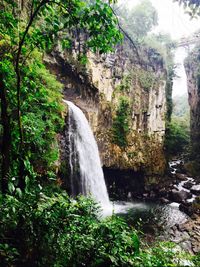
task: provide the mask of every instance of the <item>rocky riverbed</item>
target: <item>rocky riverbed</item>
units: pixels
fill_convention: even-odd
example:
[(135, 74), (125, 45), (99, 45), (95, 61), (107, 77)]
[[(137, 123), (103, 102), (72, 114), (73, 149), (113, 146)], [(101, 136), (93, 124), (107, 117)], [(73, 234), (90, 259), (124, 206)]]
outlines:
[(187, 222), (180, 225), (175, 225), (170, 229), (168, 233), (171, 241), (175, 243), (188, 252), (196, 254), (196, 253), (200, 252), (200, 216), (195, 217), (197, 218), (190, 218)]
[(170, 162), (169, 165), (169, 176), (166, 180), (170, 183), (156, 191), (148, 191), (143, 194), (142, 200), (133, 200), (124, 206), (123, 216), (126, 218), (129, 223), (135, 225), (140, 217), (143, 224), (144, 239), (149, 242), (154, 242), (157, 240), (170, 240), (175, 243), (183, 249), (193, 254), (200, 252), (200, 183), (188, 174), (184, 166), (184, 161), (176, 159)]
[(170, 191), (167, 193), (167, 197), (166, 201), (171, 201), (170, 205), (176, 205), (178, 208), (189, 216), (187, 221), (182, 224), (176, 224), (172, 227), (171, 227), (167, 233), (171, 241), (176, 243), (181, 246), (185, 250), (191, 253), (196, 253), (200, 252), (200, 183), (196, 180), (188, 175), (184, 167), (184, 162), (180, 160), (174, 160), (169, 164), (172, 177), (174, 182), (172, 186)]

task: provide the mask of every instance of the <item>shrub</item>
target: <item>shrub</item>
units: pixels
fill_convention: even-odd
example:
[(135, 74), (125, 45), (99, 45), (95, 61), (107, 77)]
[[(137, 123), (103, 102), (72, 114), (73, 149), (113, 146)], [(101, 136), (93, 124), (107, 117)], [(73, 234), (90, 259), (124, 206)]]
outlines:
[(98, 217), (99, 207), (91, 199), (80, 196), (73, 200), (64, 192), (56, 193), (42, 192), (38, 189), (31, 193), (27, 192), (19, 197), (8, 195), (1, 199), (0, 224), (0, 255), (1, 267), (6, 266), (23, 266), (123, 266), (127, 266), (133, 256), (139, 251), (139, 242), (135, 231), (131, 231), (122, 219), (115, 217), (108, 218), (100, 221)]
[(112, 131), (113, 141), (116, 144), (121, 147), (125, 147), (127, 144), (127, 135), (129, 132), (129, 123), (130, 109), (130, 105), (129, 100), (125, 97), (121, 97), (120, 100), (118, 108), (116, 112), (116, 115), (113, 121)]
[[(24, 145), (24, 149), (25, 153), (24, 158), (28, 158), (33, 166), (35, 171), (39, 174), (47, 175), (47, 171), (54, 171), (57, 158), (58, 160), (59, 151), (56, 136), (61, 131), (64, 121), (61, 115), (64, 109), (62, 102), (62, 85), (56, 80), (55, 76), (50, 73), (42, 62), (42, 54), (35, 50), (33, 53), (33, 59), (28, 59), (26, 63), (21, 68), (21, 73), (23, 77), (21, 84), (21, 110)], [(19, 155), (19, 132), (16, 114), (17, 107), (16, 94), (15, 75), (14, 68), (11, 61), (7, 60), (2, 60), (0, 64), (0, 72), (3, 73), (6, 78), (4, 82), (7, 90), (9, 105), (8, 111), (10, 117), (12, 141), (11, 162), (11, 168), (10, 177), (18, 177), (18, 162), (21, 155)], [(0, 135), (2, 135), (2, 126), (0, 130)]]
[(132, 80), (132, 76), (129, 72), (129, 74), (124, 75), (120, 84), (121, 85), (118, 85), (116, 89), (122, 92), (129, 92), (131, 87)]
[(187, 146), (189, 143), (189, 134), (188, 130), (185, 126), (185, 125), (180, 123), (180, 121), (172, 121), (172, 122), (168, 124), (166, 129), (165, 144), (166, 151), (168, 155), (176, 155), (183, 152), (186, 145)]
[[(182, 266), (183, 260), (188, 260), (199, 266), (199, 256), (192, 257), (175, 248), (175, 244), (162, 242), (155, 246), (139, 250), (139, 241), (136, 231), (131, 228), (120, 218), (113, 216), (104, 219), (100, 219), (99, 214), (100, 210), (98, 206), (91, 198), (87, 198), (80, 196), (75, 199), (70, 198), (66, 193), (57, 187), (45, 188), (41, 190), (41, 186), (35, 184), (33, 189), (22, 193), (16, 189), (16, 195), (0, 196), (0, 257), (1, 267), (23, 267), (34, 266), (43, 267), (47, 266), (56, 267), (63, 267), (68, 266), (73, 267), (86, 266), (90, 267), (119, 266), (150, 267), (175, 267)], [(53, 188), (55, 192), (51, 193)]]

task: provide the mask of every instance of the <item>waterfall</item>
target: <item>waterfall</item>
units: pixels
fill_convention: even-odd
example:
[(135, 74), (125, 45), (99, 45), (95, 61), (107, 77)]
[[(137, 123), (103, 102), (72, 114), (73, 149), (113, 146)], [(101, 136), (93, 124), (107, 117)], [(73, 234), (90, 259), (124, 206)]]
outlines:
[(68, 105), (69, 109), (68, 120), (68, 131), (69, 153), (69, 163), (71, 175), (71, 187), (72, 195), (76, 195), (80, 193), (84, 195), (90, 195), (98, 202), (104, 207), (109, 205), (109, 200), (102, 169), (97, 145), (94, 136), (87, 120), (85, 116), (81, 110), (76, 106), (72, 102), (64, 100), (64, 102)]
[(185, 48), (181, 47), (180, 47), (176, 49), (175, 56), (175, 62), (177, 67), (176, 68), (175, 73), (176, 75), (173, 80), (173, 87), (172, 94), (173, 98), (176, 96), (180, 96), (186, 94), (187, 94), (187, 81), (186, 72), (184, 66), (184, 61), (187, 55), (187, 52)]

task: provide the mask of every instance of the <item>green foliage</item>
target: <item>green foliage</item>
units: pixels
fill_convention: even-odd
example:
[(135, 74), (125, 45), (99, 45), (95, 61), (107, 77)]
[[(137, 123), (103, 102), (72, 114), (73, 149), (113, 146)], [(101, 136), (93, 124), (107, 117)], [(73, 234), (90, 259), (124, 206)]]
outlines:
[(187, 15), (188, 13), (191, 17), (195, 17), (200, 15), (200, 4), (199, 0), (173, 0), (177, 2), (185, 8)]
[(147, 91), (153, 87), (155, 81), (155, 77), (153, 73), (149, 71), (146, 71), (142, 69), (141, 68), (138, 72), (138, 77), (141, 87)]
[(24, 130), (24, 137), (26, 150), (30, 161), (36, 168), (37, 165), (37, 170), (44, 171), (50, 171), (52, 166), (58, 158), (58, 147), (56, 139), (56, 134), (61, 130), (64, 123), (61, 114), (64, 109), (62, 105), (62, 96), (61, 92), (62, 86), (46, 68), (42, 63), (41, 55), (35, 52), (34, 55), (34, 61), (30, 61), (28, 65), (22, 68), (24, 80), (23, 78), (21, 99), (22, 103), (22, 118)]
[(156, 246), (154, 246), (147, 249), (142, 252), (139, 257), (135, 263), (134, 267), (178, 267), (189, 266), (187, 265), (182, 265), (186, 263), (184, 262), (189, 262), (190, 266), (191, 266), (193, 258), (189, 255), (188, 255), (179, 249), (181, 248), (177, 248), (175, 244), (168, 242), (161, 242)]
[(66, 193), (62, 192), (58, 193), (37, 189), (35, 187), (33, 191), (28, 191), (19, 197), (8, 195), (1, 199), (0, 226), (0, 256), (1, 266), (6, 267), (8, 262), (12, 266), (105, 266), (126, 266), (130, 264), (134, 255), (138, 254), (139, 250), (139, 243), (136, 232), (130, 229), (122, 219), (115, 217), (99, 220), (98, 215), (99, 210), (97, 206), (91, 199), (87, 199), (81, 196), (75, 200), (68, 197)]
[[(12, 162), (10, 166), (6, 167), (6, 177), (10, 175), (11, 178), (17, 176), (22, 181), (26, 175), (24, 171), (20, 171), (21, 161), (29, 160), (38, 174), (46, 175), (55, 168), (55, 163), (58, 158), (58, 149), (56, 139), (56, 135), (62, 128), (62, 123), (61, 114), (62, 110), (61, 97), (61, 86), (56, 80), (46, 69), (42, 62), (42, 55), (37, 54), (39, 50), (41, 53), (50, 52), (59, 41), (63, 49), (70, 49), (74, 43), (79, 43), (79, 53), (78, 58), (83, 65), (87, 64), (86, 52), (90, 49), (101, 53), (105, 53), (113, 49), (111, 47), (123, 38), (117, 27), (117, 21), (109, 4), (114, 1), (107, 2), (100, 0), (90, 1), (72, 0), (74, 1), (59, 0), (55, 1), (45, 0), (27, 0), (21, 4), (14, 0), (2, 0), (0, 4), (0, 76), (3, 77), (4, 104), (6, 104), (5, 112), (7, 116), (8, 122), (1, 120), (1, 133), (8, 131), (12, 137), (8, 145), (7, 162)], [(87, 37), (84, 42), (80, 42), (80, 38), (83, 34)], [(11, 161), (9, 156), (12, 155)]]
[(157, 245), (150, 248), (139, 248), (139, 242), (137, 232), (129, 227), (122, 219), (115, 216), (103, 219), (99, 217), (99, 209), (98, 205), (94, 203), (92, 199), (80, 196), (75, 199), (69, 198), (67, 194), (55, 186), (50, 188), (42, 188), (37, 182), (23, 193), (18, 194), (17, 192), (13, 195), (0, 195), (0, 257), (1, 267), (13, 266), (11, 267), (44, 266), (60, 267), (69, 266), (75, 267), (80, 266), (97, 267), (112, 266), (157, 267), (181, 266), (182, 260), (189, 260), (194, 262), (198, 267), (199, 257), (191, 257), (176, 249), (174, 244), (161, 242)]
[(173, 117), (180, 118), (181, 118), (185, 119), (187, 126), (188, 129), (189, 127), (189, 123), (190, 117), (189, 119), (190, 114), (190, 110), (188, 100), (188, 95), (186, 92), (186, 94), (179, 96), (174, 97), (173, 100), (173, 105), (174, 103), (173, 110)]
[[(83, 30), (89, 37), (85, 45), (89, 48), (100, 51), (102, 53), (110, 51), (113, 45), (117, 43), (122, 37), (121, 33), (117, 30), (117, 21), (108, 3), (101, 0), (89, 1), (74, 0), (69, 2), (64, 0), (52, 1), (48, 0), (34, 1), (32, 6), (32, 0), (26, 0), (26, 7), (25, 11), (21, 10), (16, 1), (3, 0), (0, 5), (2, 11), (0, 17), (0, 33), (7, 36), (13, 45), (18, 45), (18, 30), (20, 30), (19, 35), (21, 40), (25, 34), (26, 36), (23, 46), (22, 54), (24, 55), (33, 50), (36, 46), (42, 50), (51, 49), (53, 45), (58, 38), (62, 41), (63, 46), (68, 48), (77, 36), (66, 32), (70, 28), (70, 32)], [(29, 14), (35, 14), (27, 33), (26, 32), (30, 19)]]
[(112, 132), (113, 140), (114, 143), (121, 147), (125, 147), (127, 144), (127, 135), (129, 132), (129, 127), (130, 109), (130, 105), (129, 100), (125, 97), (121, 97), (119, 103), (119, 105), (117, 109), (115, 118), (113, 120)]
[(169, 66), (168, 69), (168, 75), (165, 89), (166, 91), (166, 102), (167, 106), (166, 117), (166, 121), (169, 122), (171, 121), (171, 118), (173, 110), (173, 105), (172, 94), (173, 82), (174, 74), (174, 70), (173, 66)]
[(132, 81), (132, 75), (130, 74), (126, 74), (128, 75), (124, 75), (120, 84), (116, 89), (123, 92), (129, 92), (130, 90), (131, 85)]
[(194, 264), (196, 265), (194, 266), (200, 266), (200, 252), (199, 252), (192, 258), (194, 259), (192, 259)]
[(95, 53), (97, 50), (101, 53), (105, 53), (109, 51), (110, 51), (114, 44), (115, 44), (120, 40), (122, 39), (122, 35), (119, 31), (116, 26), (117, 24), (117, 20), (113, 15), (113, 14), (112, 10), (108, 4), (103, 1), (97, 0), (99, 1), (92, 1), (90, 5), (86, 8), (86, 13), (83, 17), (83, 23), (84, 27), (88, 30), (90, 38), (89, 39), (87, 43), (88, 47), (91, 48)]
[(121, 23), (123, 27), (127, 32), (133, 40), (135, 40), (139, 42), (143, 42), (145, 36), (151, 31), (153, 27), (157, 25), (158, 21), (158, 17), (156, 9), (153, 6), (149, 0), (143, 0), (137, 5), (131, 9), (130, 8), (128, 9), (126, 4), (121, 6), (122, 7), (117, 9), (118, 14), (121, 18)]
[(186, 128), (184, 123), (180, 123), (182, 122), (179, 120), (174, 119), (168, 124), (166, 129), (165, 144), (166, 151), (168, 155), (176, 155), (182, 153), (187, 145), (189, 145), (189, 135), (188, 128)]
[(176, 44), (174, 40), (173, 42), (170, 36), (170, 35), (161, 32), (157, 34), (155, 34), (153, 33), (148, 35), (145, 39), (144, 42), (146, 46), (153, 49), (158, 52), (163, 59), (165, 64), (165, 65), (167, 68), (172, 65), (173, 67), (173, 51), (175, 50), (176, 46)]
[(173, 99), (173, 105), (174, 103), (172, 118), (170, 113), (170, 116), (171, 122), (167, 124), (166, 137), (165, 143), (166, 147), (167, 154), (171, 155), (175, 155), (184, 152), (188, 145), (189, 145), (190, 139), (190, 123), (189, 106), (186, 94), (182, 96), (177, 96), (177, 97)]
[[(34, 167), (35, 171), (46, 175), (48, 171), (55, 169), (55, 163), (58, 158), (58, 147), (56, 139), (57, 133), (62, 129), (63, 121), (61, 114), (63, 110), (61, 90), (62, 86), (46, 68), (42, 63), (42, 55), (35, 50), (33, 53), (34, 60), (30, 60), (20, 68), (23, 75), (23, 79), (21, 91), (21, 108), (23, 127), (24, 139), (25, 155)], [(12, 160), (11, 177), (17, 175), (16, 169), (18, 165), (17, 157), (18, 159), (18, 140), (19, 142), (18, 126), (16, 120), (15, 112), (17, 109), (15, 82), (15, 75), (12, 62), (9, 60), (5, 59), (0, 62), (0, 72), (4, 75), (5, 79), (4, 80), (7, 91), (10, 108), (9, 112), (11, 117), (10, 121), (12, 129)]]

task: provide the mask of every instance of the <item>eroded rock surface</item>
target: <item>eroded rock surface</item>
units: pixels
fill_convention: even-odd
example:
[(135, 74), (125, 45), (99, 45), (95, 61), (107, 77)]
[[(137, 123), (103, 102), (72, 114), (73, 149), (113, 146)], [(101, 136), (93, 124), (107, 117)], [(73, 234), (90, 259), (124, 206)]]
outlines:
[[(109, 168), (126, 169), (131, 169), (135, 171), (142, 171), (148, 174), (153, 174), (162, 175), (165, 170), (166, 164), (163, 151), (163, 139), (165, 132), (166, 98), (166, 71), (163, 65), (163, 61), (161, 57), (155, 57), (155, 51), (143, 51), (143, 60), (146, 64), (141, 66), (131, 45), (126, 41), (124, 46), (117, 47), (114, 53), (102, 56), (90, 53), (88, 55), (88, 62), (86, 66), (81, 66), (76, 59), (76, 53), (72, 51), (72, 54), (59, 52), (59, 48), (50, 55), (46, 56), (45, 60), (51, 71), (57, 74), (65, 87), (64, 92), (65, 98), (73, 102), (84, 111), (95, 134), (97, 140), (102, 161), (102, 165)], [(113, 122), (117, 116), (118, 111), (122, 97), (128, 101), (129, 111), (127, 118), (129, 131), (128, 129), (126, 138), (127, 142), (125, 146), (121, 146), (113, 141)]]

